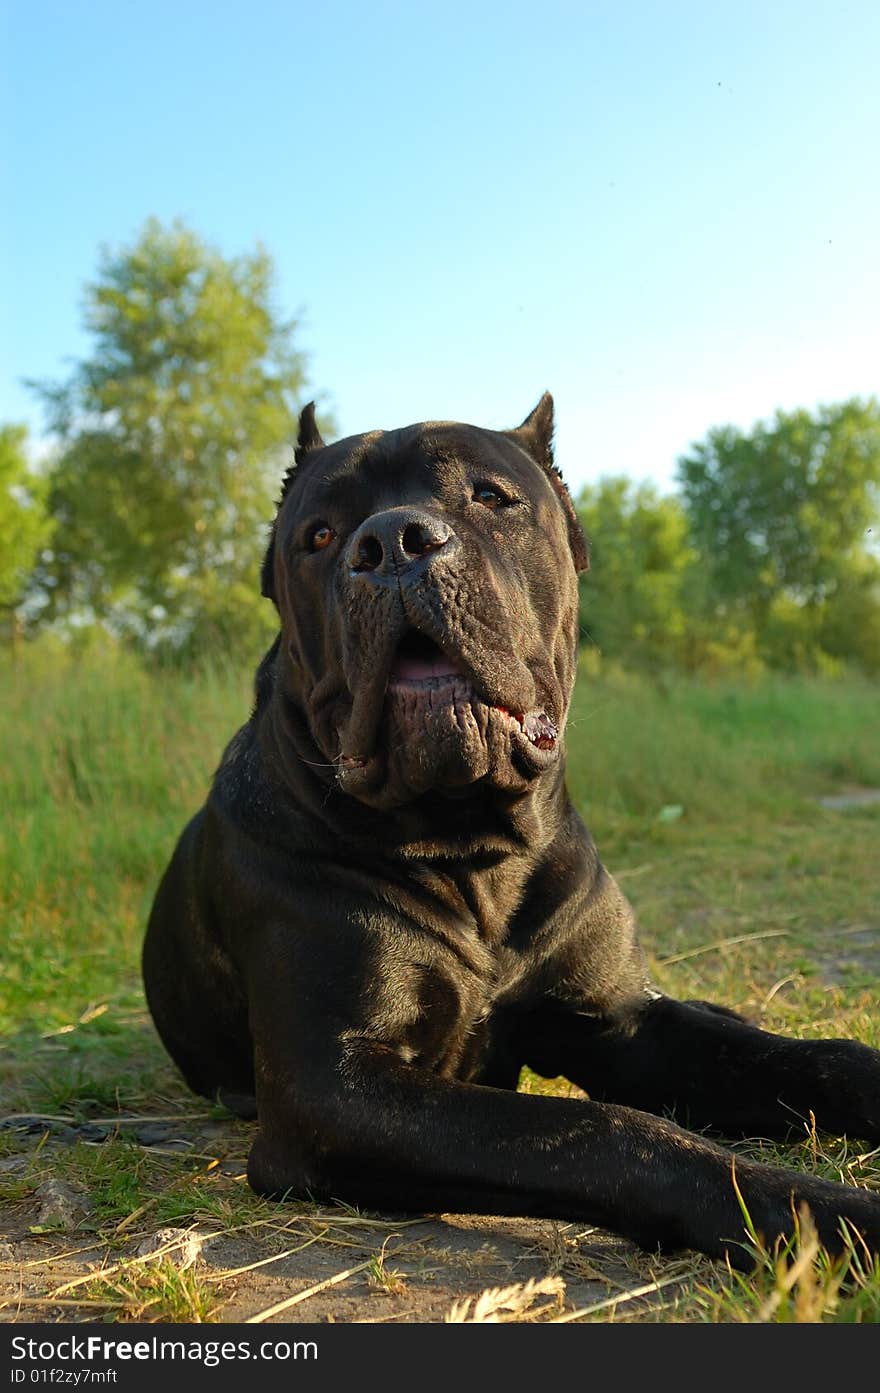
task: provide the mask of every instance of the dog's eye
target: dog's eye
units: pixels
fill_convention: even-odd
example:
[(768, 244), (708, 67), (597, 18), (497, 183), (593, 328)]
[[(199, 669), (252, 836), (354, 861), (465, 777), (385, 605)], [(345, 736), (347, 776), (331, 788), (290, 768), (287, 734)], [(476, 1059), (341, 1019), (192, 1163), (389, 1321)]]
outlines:
[(333, 529), (326, 524), (322, 523), (313, 528), (309, 537), (309, 543), (311, 551), (317, 551), (323, 549), (329, 545), (336, 535)]
[(502, 495), (498, 490), (487, 485), (477, 484), (474, 489), (473, 500), (490, 509), (494, 509), (504, 505), (507, 500)]

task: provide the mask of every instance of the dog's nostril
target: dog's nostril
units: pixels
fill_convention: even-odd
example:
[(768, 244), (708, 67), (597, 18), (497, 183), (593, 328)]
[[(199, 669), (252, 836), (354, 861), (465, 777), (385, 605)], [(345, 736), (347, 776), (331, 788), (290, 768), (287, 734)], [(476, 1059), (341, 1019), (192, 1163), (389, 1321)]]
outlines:
[(402, 572), (421, 559), (447, 546), (453, 536), (452, 531), (442, 520), (416, 513), (401, 517), (396, 509), (368, 518), (351, 540), (347, 554), (351, 572), (387, 577), (396, 572)]
[(442, 547), (448, 539), (448, 534), (443, 530), (432, 531), (421, 523), (410, 523), (404, 530), (401, 540), (403, 550), (409, 557), (417, 557), (423, 555), (432, 550)]
[(357, 571), (372, 571), (381, 566), (384, 556), (382, 545), (376, 537), (368, 535), (361, 538), (358, 543), (357, 554), (353, 568)]

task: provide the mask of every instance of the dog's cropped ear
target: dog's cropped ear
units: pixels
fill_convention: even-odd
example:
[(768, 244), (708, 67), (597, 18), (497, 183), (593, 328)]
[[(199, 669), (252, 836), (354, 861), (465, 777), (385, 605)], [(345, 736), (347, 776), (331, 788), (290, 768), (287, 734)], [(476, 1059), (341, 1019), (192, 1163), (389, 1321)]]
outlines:
[(516, 430), (509, 432), (530, 455), (548, 471), (554, 467), (552, 442), (554, 430), (554, 404), (552, 396), (549, 392), (544, 392), (537, 405)]
[(311, 401), (305, 405), (300, 414), (297, 443), (295, 451), (295, 463), (299, 464), (304, 456), (312, 450), (324, 447), (325, 443), (317, 426), (315, 415), (315, 402)]
[(545, 392), (536, 406), (517, 429), (505, 433), (534, 459), (544, 470), (559, 499), (566, 517), (570, 545), (577, 573), (589, 570), (589, 546), (576, 512), (572, 498), (559, 470), (555, 464), (553, 455), (554, 405), (550, 392)]
[[(318, 428), (315, 417), (315, 402), (311, 401), (302, 408), (299, 419), (297, 441), (294, 452), (294, 460), (285, 473), (282, 483), (282, 489), (278, 504), (279, 509), (284, 501), (296, 476), (297, 468), (307, 454), (316, 449), (323, 448), (325, 443)], [(263, 597), (275, 600), (273, 575), (274, 571), (275, 527), (273, 522), (268, 545), (261, 571), (261, 593)]]
[(323, 448), (325, 443), (316, 424), (314, 400), (303, 407), (299, 417), (297, 441), (294, 452), (294, 460), (286, 472), (282, 484), (282, 491), (278, 507), (283, 502), (296, 476), (297, 469), (307, 454), (316, 449)]

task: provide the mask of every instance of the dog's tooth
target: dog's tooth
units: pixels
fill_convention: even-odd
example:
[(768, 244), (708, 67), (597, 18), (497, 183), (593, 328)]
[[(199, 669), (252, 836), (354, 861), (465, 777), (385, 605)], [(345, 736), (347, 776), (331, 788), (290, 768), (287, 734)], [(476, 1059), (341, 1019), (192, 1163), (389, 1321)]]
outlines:
[(526, 716), (522, 723), (523, 731), (531, 742), (539, 749), (550, 749), (558, 738), (558, 729), (554, 722), (543, 712), (534, 712)]

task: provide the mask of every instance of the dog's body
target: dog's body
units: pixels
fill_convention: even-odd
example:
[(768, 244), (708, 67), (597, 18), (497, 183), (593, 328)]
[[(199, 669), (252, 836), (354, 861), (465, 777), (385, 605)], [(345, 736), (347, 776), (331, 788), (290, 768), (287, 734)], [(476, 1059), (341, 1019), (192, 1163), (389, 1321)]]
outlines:
[[(827, 1244), (839, 1249), (844, 1218), (880, 1251), (880, 1199), (866, 1192), (744, 1160), (659, 1115), (672, 1109), (689, 1126), (726, 1135), (782, 1136), (814, 1118), (819, 1127), (880, 1143), (880, 1054), (852, 1041), (797, 1041), (767, 1034), (720, 1007), (665, 998), (649, 984), (628, 903), (604, 868), (565, 791), (562, 737), (577, 653), (577, 571), (586, 565), (586, 544), (551, 456), (552, 402), (547, 396), (519, 429), (501, 433), (453, 423), (431, 423), (323, 444), (307, 407), (264, 566), (263, 590), (278, 606), (282, 631), (258, 671), (254, 712), (226, 750), (206, 806), (186, 829), (156, 897), (144, 951), (147, 996), (159, 1033), (192, 1088), (260, 1121), (248, 1166), (253, 1188), (385, 1207), (579, 1217), (629, 1236), (649, 1248), (690, 1246), (747, 1265), (740, 1196), (766, 1239), (792, 1231), (794, 1207), (806, 1201)], [(591, 1101), (522, 1095), (514, 1091), (523, 1065), (580, 1083)]]

